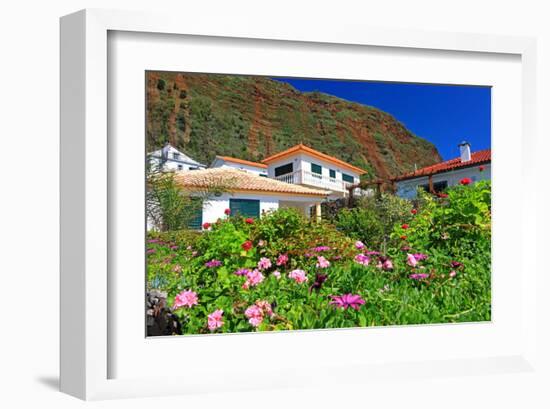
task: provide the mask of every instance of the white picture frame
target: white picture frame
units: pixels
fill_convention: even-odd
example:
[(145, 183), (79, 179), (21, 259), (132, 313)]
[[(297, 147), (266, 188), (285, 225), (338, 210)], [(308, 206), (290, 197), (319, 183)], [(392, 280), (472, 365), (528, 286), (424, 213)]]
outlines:
[[(110, 149), (107, 105), (112, 87), (108, 75), (111, 56), (108, 47), (109, 32), (193, 36), (228, 40), (250, 39), (326, 47), (375, 47), (436, 53), (468, 53), (513, 55), (521, 59), (521, 103), (520, 134), (522, 172), (518, 179), (524, 187), (517, 203), (524, 208), (529, 202), (534, 186), (532, 160), (536, 153), (535, 120), (535, 96), (536, 44), (533, 38), (394, 30), (354, 26), (329, 31), (309, 26), (305, 29), (293, 26), (282, 29), (280, 25), (263, 22), (261, 26), (235, 27), (214, 18), (208, 21), (187, 19), (185, 25), (174, 15), (102, 10), (85, 10), (61, 18), (61, 340), (60, 387), (63, 392), (87, 400), (172, 394), (198, 393), (214, 387), (218, 390), (258, 389), (265, 387), (265, 379), (252, 379), (245, 385), (237, 381), (239, 372), (228, 367), (229, 361), (210, 367), (206, 371), (185, 376), (137, 376), (112, 377), (112, 328), (108, 318), (114, 304), (110, 298), (108, 273), (113, 257), (109, 247), (112, 221), (109, 210), (110, 190), (108, 165), (121, 154)], [(519, 285), (521, 309), (513, 348), (506, 345), (494, 356), (487, 354), (424, 355), (417, 360), (403, 356), (393, 362), (378, 361), (371, 356), (355, 361), (345, 355), (337, 366), (337, 356), (324, 367), (314, 367), (298, 359), (290, 365), (273, 368), (269, 380), (271, 387), (302, 386), (347, 381), (335, 377), (334, 369), (347, 367), (356, 383), (392, 377), (397, 370), (402, 377), (508, 373), (537, 370), (536, 337), (536, 260), (522, 256), (515, 266), (520, 269)], [(250, 334), (272, 343), (273, 337), (287, 349), (292, 342), (312, 342), (315, 332), (297, 334)], [(524, 255), (529, 237), (529, 246), (534, 246), (536, 222), (532, 215), (526, 214), (518, 226)], [(237, 342), (235, 337), (190, 337), (189, 344), (198, 349)], [(357, 342), (358, 333), (350, 330), (331, 335), (333, 331), (323, 331), (324, 342)], [(432, 328), (434, 336), (449, 337), (452, 332), (445, 325)], [(173, 339), (165, 338), (149, 344), (148, 348), (164, 348)], [(484, 326), (472, 327), (463, 326), (460, 331), (474, 334), (485, 331)], [(379, 328), (377, 333), (383, 334), (391, 329)], [(501, 298), (498, 302), (503, 305), (508, 301)], [(248, 342), (249, 336), (238, 341)], [(414, 338), (414, 329), (408, 334)]]

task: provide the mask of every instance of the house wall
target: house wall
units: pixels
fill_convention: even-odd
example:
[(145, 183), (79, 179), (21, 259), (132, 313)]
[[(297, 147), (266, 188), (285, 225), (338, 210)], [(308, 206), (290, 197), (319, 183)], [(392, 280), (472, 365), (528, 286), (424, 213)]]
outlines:
[[(189, 161), (189, 157), (176, 149), (174, 147), (170, 146), (168, 150), (167, 161), (164, 163), (163, 170), (167, 171), (172, 170), (176, 170), (187, 171), (196, 168), (200, 169), (204, 169), (206, 167), (197, 163), (193, 163)], [(153, 152), (149, 155), (149, 161), (153, 167), (159, 167), (161, 160), (162, 150), (158, 150)], [(179, 159), (174, 158), (174, 153), (179, 154)]]
[(229, 201), (231, 198), (236, 199), (243, 199), (260, 200), (260, 214), (278, 209), (279, 207), (279, 198), (275, 196), (255, 194), (253, 193), (224, 193), (219, 197), (215, 197), (204, 202), (203, 207), (203, 222), (214, 223), (220, 218), (226, 217), (224, 211), (230, 207)]
[(233, 162), (229, 162), (218, 159), (216, 159), (211, 166), (214, 168), (229, 168), (243, 170), (254, 174), (261, 175), (261, 174), (266, 175), (268, 174), (267, 169), (244, 164), (235, 163)]
[(327, 161), (318, 159), (315, 157), (304, 153), (300, 153), (289, 157), (278, 160), (269, 164), (268, 169), (268, 176), (274, 178), (275, 174), (274, 168), (293, 162), (294, 172), (301, 170), (311, 172), (311, 162), (322, 166), (322, 176), (328, 178), (330, 177), (329, 169), (332, 169), (336, 171), (336, 181), (342, 181), (342, 173), (345, 173), (354, 177), (354, 183), (359, 183), (359, 174), (355, 172), (339, 166)]
[[(459, 184), (460, 180), (467, 177), (472, 179), (475, 182), (482, 180), (491, 180), (491, 164), (484, 164), (485, 168), (481, 173), (478, 165), (442, 173), (434, 175), (432, 179), (434, 184), (435, 183), (443, 181), (447, 181), (448, 186), (454, 186)], [(423, 177), (396, 182), (397, 195), (403, 198), (412, 199), (416, 197), (416, 190), (418, 186), (428, 184), (428, 177)]]

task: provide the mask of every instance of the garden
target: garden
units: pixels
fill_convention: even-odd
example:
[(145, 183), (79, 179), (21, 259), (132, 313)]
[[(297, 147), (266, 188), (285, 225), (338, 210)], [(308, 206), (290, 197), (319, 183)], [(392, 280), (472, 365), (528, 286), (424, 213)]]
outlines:
[(204, 224), (201, 232), (183, 229), (147, 233), (147, 335), (200, 334), (338, 328), (487, 321), (491, 319), (491, 186), (489, 181), (474, 183), (464, 179), (460, 184), (435, 195), (420, 191), (417, 199), (410, 201), (386, 193), (362, 198), (354, 202), (353, 207), (327, 208), (325, 219), (319, 222), (305, 218), (292, 209), (280, 209), (257, 219), (233, 215), (228, 208), (224, 217), (212, 224)]

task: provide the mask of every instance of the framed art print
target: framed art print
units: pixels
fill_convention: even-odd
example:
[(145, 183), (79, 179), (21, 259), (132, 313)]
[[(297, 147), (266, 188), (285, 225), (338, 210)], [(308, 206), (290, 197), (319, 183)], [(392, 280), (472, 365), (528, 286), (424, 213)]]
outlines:
[[(76, 13), (61, 19), (62, 287), (61, 390), (84, 399), (171, 394), (260, 388), (347, 382), (336, 374), (348, 370), (356, 383), (388, 377), (397, 370), (403, 377), (452, 372), (457, 375), (534, 371), (534, 290), (525, 284), (536, 280), (535, 262), (522, 251), (535, 226), (531, 217), (509, 217), (524, 207), (533, 183), (527, 177), (534, 145), (533, 114), (534, 40), (509, 37), (410, 32), (353, 27), (333, 35), (321, 30), (283, 32), (268, 24), (259, 30), (189, 22), (184, 28), (171, 16), (94, 10)], [(167, 363), (154, 375), (144, 362)], [(511, 253), (509, 236), (521, 243)], [(510, 185), (523, 194), (506, 195)]]

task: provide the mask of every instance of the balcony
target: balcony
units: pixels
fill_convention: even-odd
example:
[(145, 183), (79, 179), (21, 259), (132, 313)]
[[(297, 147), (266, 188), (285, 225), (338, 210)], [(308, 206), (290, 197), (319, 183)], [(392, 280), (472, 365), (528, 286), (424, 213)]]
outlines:
[(293, 172), (275, 177), (276, 180), (287, 183), (304, 185), (328, 190), (334, 192), (343, 193), (345, 196), (348, 192), (348, 187), (354, 184), (340, 180), (339, 180), (303, 170)]

